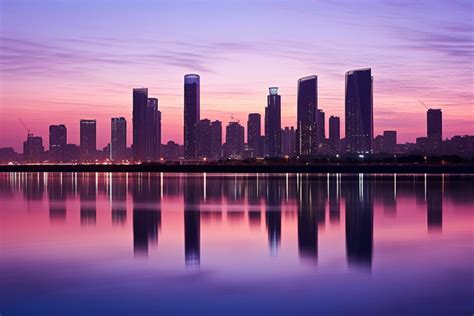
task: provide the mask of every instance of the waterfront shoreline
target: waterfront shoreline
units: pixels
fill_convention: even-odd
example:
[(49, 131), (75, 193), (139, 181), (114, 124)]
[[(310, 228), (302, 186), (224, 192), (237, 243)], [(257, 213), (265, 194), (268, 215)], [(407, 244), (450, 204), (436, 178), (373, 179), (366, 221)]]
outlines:
[(157, 172), (180, 173), (198, 173), (202, 172), (213, 173), (393, 173), (438, 174), (442, 173), (461, 174), (474, 174), (474, 164), (436, 165), (416, 165), (394, 164), (379, 164), (373, 165), (355, 164), (323, 165), (319, 164), (305, 165), (257, 165), (235, 164), (224, 165), (206, 164), (151, 164), (115, 165), (111, 164), (105, 165), (98, 164), (44, 165), (39, 164), (37, 165), (4, 165), (0, 166), (0, 172)]

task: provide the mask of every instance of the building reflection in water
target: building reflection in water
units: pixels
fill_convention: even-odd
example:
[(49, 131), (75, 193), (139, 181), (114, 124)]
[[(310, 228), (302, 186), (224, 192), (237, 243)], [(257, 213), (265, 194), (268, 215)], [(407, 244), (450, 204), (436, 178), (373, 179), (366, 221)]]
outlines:
[(297, 192), (298, 196), (297, 203), (297, 208), (298, 216), (297, 214), (298, 237), (298, 250), (301, 258), (307, 258), (316, 260), (318, 255), (318, 226), (317, 219), (313, 205), (312, 194), (313, 189), (312, 178), (307, 174), (299, 174), (297, 180)]
[(183, 193), (184, 199), (184, 220), (185, 262), (186, 266), (200, 266), (200, 209), (199, 205), (201, 196), (203, 191), (203, 178), (193, 175), (183, 177), (184, 185)]
[(127, 191), (128, 175), (123, 173), (109, 173), (109, 196), (111, 203), (111, 210), (112, 224), (117, 225), (123, 225), (126, 223), (127, 213), (126, 207)]
[(134, 253), (139, 256), (142, 255), (147, 256), (149, 245), (158, 243), (158, 235), (161, 224), (161, 207), (160, 203), (161, 199), (161, 182), (160, 175), (148, 173), (144, 174), (140, 173), (133, 177), (130, 181), (131, 192), (133, 201), (133, 237)]
[(427, 215), (427, 221), (428, 231), (433, 232), (439, 232), (442, 230), (443, 210), (443, 184), (444, 180), (442, 175), (430, 175), (425, 178), (426, 184), (426, 193)]
[(68, 191), (68, 178), (65, 174), (61, 173), (53, 173), (48, 175), (47, 183), (48, 191), (47, 193), (49, 202), (49, 216), (51, 222), (60, 222), (66, 220), (66, 202)]
[(80, 202), (80, 213), (81, 225), (95, 225), (97, 213), (96, 208), (96, 203), (98, 183), (98, 175), (95, 173), (81, 173), (77, 175), (77, 189), (79, 194)]
[(328, 178), (329, 183), (328, 188), (329, 186), (329, 218), (331, 223), (340, 223), (340, 174), (331, 174)]
[(282, 177), (274, 177), (270, 175), (265, 179), (266, 189), (265, 193), (266, 209), (265, 218), (267, 231), (268, 235), (268, 241), (271, 254), (276, 254), (279, 248), (281, 240), (281, 189), (285, 184)]
[[(26, 201), (41, 201), (47, 197), (49, 204), (49, 217), (51, 222), (65, 222), (67, 215), (67, 203), (69, 198), (79, 197), (81, 225), (95, 224), (97, 216), (97, 200), (102, 201), (107, 196), (110, 200), (112, 225), (125, 224), (127, 220), (127, 199), (131, 196), (133, 204), (133, 248), (135, 254), (148, 254), (150, 245), (157, 243), (162, 221), (161, 207), (163, 196), (177, 204), (184, 198), (184, 253), (186, 266), (199, 266), (201, 258), (200, 238), (201, 232), (201, 222), (223, 222), (223, 207), (227, 207), (226, 221), (239, 224), (248, 216), (250, 227), (262, 227), (262, 204), (265, 204), (264, 217), (268, 246), (272, 255), (278, 252), (282, 236), (282, 211), (286, 210), (284, 219), (289, 226), (295, 224), (297, 229), (297, 245), (300, 258), (318, 259), (318, 237), (326, 221), (326, 204), (329, 203), (329, 221), (336, 224), (345, 219), (346, 258), (349, 266), (363, 266), (371, 268), (373, 253), (374, 199), (378, 206), (383, 206), (383, 215), (396, 215), (398, 200), (410, 200), (418, 207), (427, 211), (426, 218), (422, 217), (422, 226), (427, 225), (429, 231), (441, 232), (443, 224), (443, 202), (456, 203), (464, 208), (473, 202), (474, 197), (471, 193), (474, 186), (472, 179), (453, 175), (341, 175), (337, 174), (321, 175), (296, 174), (290, 175), (263, 174), (241, 175), (172, 174), (136, 173), (126, 174), (114, 173), (0, 173), (0, 196), (6, 200), (15, 198), (16, 193)], [(341, 201), (345, 201), (345, 214), (341, 214)], [(328, 227), (337, 231), (339, 227)]]
[(366, 176), (359, 174), (358, 179), (348, 178), (344, 183), (343, 188), (345, 196), (346, 208), (345, 220), (346, 222), (346, 253), (349, 266), (360, 266), (371, 267), (373, 252), (373, 215), (374, 211), (373, 188), (374, 181)]

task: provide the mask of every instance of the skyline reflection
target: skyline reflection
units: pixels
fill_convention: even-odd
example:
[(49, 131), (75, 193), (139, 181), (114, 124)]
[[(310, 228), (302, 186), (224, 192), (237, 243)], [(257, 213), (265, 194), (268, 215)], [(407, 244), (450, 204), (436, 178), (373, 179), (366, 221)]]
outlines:
[[(247, 226), (253, 230), (265, 229), (269, 253), (273, 256), (278, 256), (284, 238), (282, 230), (294, 225), (297, 237), (295, 241), (299, 257), (317, 262), (321, 240), (318, 236), (331, 225), (342, 226), (348, 267), (365, 267), (371, 270), (374, 254), (374, 217), (381, 216), (389, 221), (397, 219), (397, 205), (401, 199), (410, 199), (426, 208), (426, 231), (443, 233), (443, 199), (450, 199), (457, 203), (473, 203), (473, 197), (465, 195), (461, 197), (450, 186), (459, 187), (459, 176), (433, 175), (399, 175), (283, 174), (279, 175), (269, 174), (232, 175), (214, 174), (164, 174), (142, 173), (136, 174), (116, 173), (6, 173), (0, 175), (0, 195), (9, 197), (19, 192), (25, 201), (40, 201), (47, 198), (49, 207), (49, 221), (58, 225), (72, 225), (71, 221), (67, 221), (73, 201), (79, 200), (80, 225), (97, 225), (99, 213), (110, 211), (110, 226), (125, 226), (128, 218), (127, 209), (131, 205), (132, 211), (133, 254), (140, 256), (149, 254), (151, 244), (154, 249), (159, 248), (158, 241), (166, 221), (162, 217), (163, 202), (168, 210), (170, 201), (175, 201), (171, 209), (176, 212), (183, 211), (182, 223), (184, 232), (184, 258), (186, 266), (200, 266), (202, 258), (202, 236), (207, 234), (207, 226), (201, 223), (231, 224), (236, 227)], [(464, 178), (464, 190), (473, 189), (472, 178)], [(264, 224), (262, 228), (262, 207), (264, 207)]]

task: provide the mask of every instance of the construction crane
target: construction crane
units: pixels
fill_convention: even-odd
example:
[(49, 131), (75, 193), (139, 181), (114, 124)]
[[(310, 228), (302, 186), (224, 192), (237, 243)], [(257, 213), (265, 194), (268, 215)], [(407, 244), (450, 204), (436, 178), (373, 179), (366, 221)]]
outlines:
[(18, 119), (27, 132), (27, 138), (31, 136), (33, 136), (32, 132), (31, 134), (30, 131), (30, 130), (23, 120), (19, 117), (18, 118)]
[(421, 103), (428, 111), (430, 109), (423, 101), (419, 100), (418, 99), (419, 103)]

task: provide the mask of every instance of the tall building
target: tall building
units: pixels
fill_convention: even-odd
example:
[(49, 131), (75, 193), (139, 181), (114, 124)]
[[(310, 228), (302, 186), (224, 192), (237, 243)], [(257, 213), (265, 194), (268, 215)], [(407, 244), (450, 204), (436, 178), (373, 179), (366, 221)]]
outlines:
[(91, 120), (81, 119), (80, 122), (80, 146), (81, 156), (82, 160), (96, 160), (96, 120)]
[(146, 160), (146, 118), (147, 114), (148, 94), (148, 88), (133, 88), (133, 116), (132, 120), (133, 128), (133, 136), (132, 151), (134, 160)]
[(397, 140), (397, 132), (395, 131), (384, 131), (383, 135), (382, 146), (382, 151), (385, 153), (393, 154), (396, 152)]
[(110, 160), (115, 161), (124, 159), (126, 156), (126, 137), (127, 133), (126, 120), (124, 117), (120, 117), (116, 118), (111, 118), (111, 131), (110, 154)]
[(299, 155), (311, 155), (316, 147), (315, 139), (316, 135), (316, 112), (318, 108), (317, 75), (313, 75), (302, 78), (298, 80), (297, 103), (297, 128), (296, 133), (297, 137), (296, 142), (296, 150)]
[(230, 158), (238, 159), (242, 158), (244, 151), (244, 127), (237, 122), (230, 122), (226, 129), (225, 157)]
[(282, 131), (282, 154), (285, 155), (292, 156), (296, 153), (295, 152), (296, 133), (293, 126), (289, 127), (285, 127)]
[(259, 157), (263, 156), (262, 148), (261, 143), (261, 115), (258, 113), (251, 113), (248, 115), (247, 128), (247, 141), (248, 147), (253, 153), (253, 157)]
[(346, 72), (345, 85), (345, 119), (346, 141), (347, 150), (352, 153), (367, 153), (371, 151), (371, 144), (373, 137), (373, 79), (370, 68), (366, 69), (354, 70)]
[(330, 116), (329, 121), (329, 143), (330, 149), (334, 152), (338, 152), (340, 149), (340, 118), (335, 116)]
[(198, 156), (201, 157), (210, 158), (211, 156), (212, 139), (211, 126), (211, 121), (208, 119), (203, 119), (198, 123), (198, 127), (197, 129), (198, 133), (197, 138), (198, 136)]
[(316, 144), (318, 149), (321, 149), (323, 145), (325, 142), (325, 114), (323, 110), (319, 109), (316, 112)]
[(158, 98), (148, 98), (147, 103), (146, 113), (145, 140), (145, 160), (152, 161), (156, 160), (160, 158), (161, 136), (161, 113), (158, 109)]
[(49, 128), (49, 151), (50, 161), (55, 162), (60, 162), (65, 161), (65, 150), (67, 142), (67, 130), (65, 125), (51, 125)]
[(222, 122), (217, 120), (212, 122), (211, 123), (211, 157), (215, 159), (219, 159), (222, 158)]
[(428, 151), (431, 153), (441, 154), (442, 150), (442, 113), (441, 109), (429, 109), (427, 112), (427, 131)]
[(38, 136), (33, 136), (33, 134), (28, 134), (27, 139), (23, 144), (23, 157), (26, 162), (41, 162), (43, 159), (44, 149), (42, 141), (42, 138)]
[(188, 159), (197, 158), (198, 151), (197, 126), (200, 120), (200, 79), (199, 75), (193, 74), (187, 74), (184, 78), (184, 157)]
[(270, 157), (277, 157), (281, 155), (281, 97), (278, 93), (278, 87), (269, 87), (269, 94), (267, 98), (267, 106), (265, 109), (265, 139), (266, 155)]

